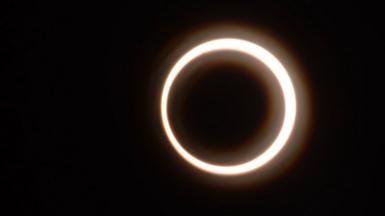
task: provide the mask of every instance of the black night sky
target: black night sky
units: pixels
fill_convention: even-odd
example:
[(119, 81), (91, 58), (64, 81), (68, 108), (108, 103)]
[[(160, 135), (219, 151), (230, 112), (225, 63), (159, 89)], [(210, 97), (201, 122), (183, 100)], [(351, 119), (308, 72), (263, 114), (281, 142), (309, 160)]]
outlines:
[[(353, 213), (360, 215), (372, 215), (381, 208), (381, 199), (374, 196), (379, 193), (381, 164), (379, 143), (371, 145), (367, 140), (367, 88), (371, 75), (381, 70), (371, 63), (379, 61), (384, 52), (380, 7), (365, 2), (341, 4), (309, 1), (264, 1), (198, 2), (194, 1), (164, 2), (127, 1), (109, 2), (30, 1), (26, 3), (5, 1), (0, 8), (1, 45), (0, 100), (0, 199), (0, 215), (228, 215), (345, 215)], [(286, 47), (301, 68), (311, 103), (311, 123), (306, 133), (303, 151), (288, 170), (278, 176), (257, 184), (224, 184), (233, 180), (207, 174), (194, 168), (181, 159), (170, 146), (162, 130), (159, 113), (160, 87), (167, 72), (165, 63), (169, 56), (191, 33), (207, 26), (223, 25), (228, 23), (266, 32)], [(219, 71), (193, 80), (177, 87), (184, 102), (175, 108), (176, 124), (181, 124), (179, 133), (203, 141), (197, 146), (189, 146), (193, 152), (206, 147), (213, 152), (221, 152), (231, 158), (232, 149), (240, 147), (239, 140), (245, 140), (250, 131), (260, 128), (271, 108), (267, 105), (266, 88), (257, 80), (253, 80), (244, 68), (225, 64), (201, 70)]]

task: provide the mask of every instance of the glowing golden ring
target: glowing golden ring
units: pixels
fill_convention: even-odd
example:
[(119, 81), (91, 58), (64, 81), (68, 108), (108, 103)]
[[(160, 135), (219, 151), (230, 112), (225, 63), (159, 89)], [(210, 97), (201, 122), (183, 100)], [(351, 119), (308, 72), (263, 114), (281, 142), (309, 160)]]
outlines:
[[(182, 56), (175, 64), (172, 68), (164, 84), (161, 97), (161, 102), (160, 106), (161, 112), (161, 118), (164, 130), (170, 142), (179, 155), (192, 165), (202, 170), (213, 174), (224, 175), (234, 175), (243, 174), (257, 169), (266, 164), (280, 152), (287, 142), (290, 136), (294, 126), (296, 117), (296, 97), (294, 88), (291, 80), (286, 70), (276, 57), (260, 46), (251, 42), (239, 39), (229, 38), (210, 40), (195, 47)], [(171, 88), (174, 81), (178, 75), (186, 65), (199, 56), (216, 51), (235, 51), (247, 54), (264, 63), (271, 71), (277, 79), (283, 93), (284, 105), (284, 116), (280, 131), (268, 149), (253, 159), (244, 163), (226, 166), (209, 163), (197, 158), (184, 149), (175, 136), (169, 122), (168, 115), (168, 99)]]

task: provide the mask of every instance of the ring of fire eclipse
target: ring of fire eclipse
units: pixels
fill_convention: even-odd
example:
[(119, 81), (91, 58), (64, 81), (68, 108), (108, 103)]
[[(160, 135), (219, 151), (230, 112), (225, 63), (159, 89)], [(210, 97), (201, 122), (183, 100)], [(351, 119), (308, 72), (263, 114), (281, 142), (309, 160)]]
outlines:
[[(160, 109), (163, 128), (172, 146), (180, 156), (193, 166), (209, 173), (220, 175), (235, 175), (246, 174), (259, 168), (271, 161), (283, 148), (287, 142), (293, 130), (296, 118), (296, 112), (297, 106), (295, 90), (292, 82), (287, 71), (277, 58), (261, 46), (245, 40), (232, 38), (224, 38), (207, 41), (193, 48), (182, 56), (174, 65), (168, 75), (163, 86), (161, 97)], [(248, 55), (265, 64), (270, 70), (279, 83), (283, 95), (284, 103), (284, 117), (279, 131), (271, 145), (262, 153), (254, 158), (244, 163), (232, 165), (221, 165), (206, 162), (196, 157), (187, 151), (181, 144), (175, 136), (170, 124), (168, 116), (168, 99), (173, 83), (178, 75), (182, 72), (183, 68), (195, 59), (205, 54), (219, 51), (233, 51)]]

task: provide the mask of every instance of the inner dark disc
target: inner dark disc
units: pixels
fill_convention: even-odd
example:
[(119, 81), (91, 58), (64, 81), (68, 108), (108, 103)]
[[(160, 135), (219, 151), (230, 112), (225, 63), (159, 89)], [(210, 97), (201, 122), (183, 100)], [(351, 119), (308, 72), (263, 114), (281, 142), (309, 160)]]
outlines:
[(193, 67), (184, 69), (183, 73), (177, 79), (174, 83), (169, 100), (169, 116), (171, 124), (177, 138), (183, 146), (187, 150), (192, 154), (202, 159), (214, 162), (233, 162), (242, 157), (241, 153), (243, 152), (247, 154), (254, 150), (267, 148), (269, 146), (256, 146), (259, 144), (254, 141), (260, 136), (265, 136), (266, 121), (268, 121), (270, 103), (267, 86), (256, 72), (256, 70), (264, 70), (264, 68), (251, 68), (235, 62), (229, 61), (214, 61), (214, 62), (198, 64)]

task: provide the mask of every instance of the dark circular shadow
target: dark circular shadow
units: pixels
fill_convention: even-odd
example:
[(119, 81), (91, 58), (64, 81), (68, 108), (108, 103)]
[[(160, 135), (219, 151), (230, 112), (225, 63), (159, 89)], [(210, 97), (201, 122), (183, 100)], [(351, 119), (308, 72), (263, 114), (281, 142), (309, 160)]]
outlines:
[(227, 56), (219, 56), (212, 55), (206, 57), (202, 60), (190, 63), (184, 70), (174, 83), (172, 89), (169, 100), (169, 118), (176, 137), (185, 148), (194, 155), (204, 160), (216, 163), (237, 163), (242, 160), (248, 155), (252, 158), (257, 154), (268, 147), (268, 142), (254, 142), (265, 138), (267, 132), (273, 125), (268, 123), (272, 118), (272, 102), (270, 94), (272, 87), (259, 75), (269, 73), (262, 63), (255, 67), (233, 60)]

